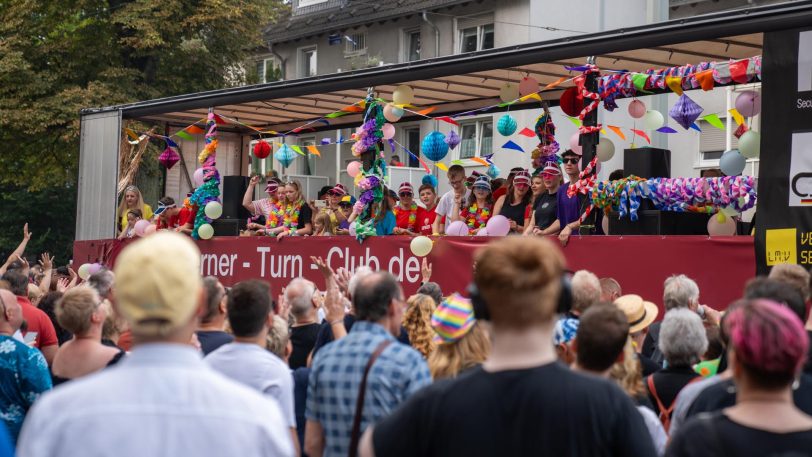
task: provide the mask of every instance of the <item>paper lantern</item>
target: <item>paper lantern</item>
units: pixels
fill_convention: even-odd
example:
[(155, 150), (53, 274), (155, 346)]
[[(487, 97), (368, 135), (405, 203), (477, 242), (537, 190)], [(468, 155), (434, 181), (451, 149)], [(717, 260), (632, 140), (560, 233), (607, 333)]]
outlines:
[(740, 154), (746, 158), (755, 158), (759, 156), (760, 152), (760, 133), (752, 130), (748, 130), (739, 139), (738, 146), (739, 148)]
[(708, 222), (707, 227), (709, 235), (714, 236), (732, 236), (736, 234), (736, 222), (733, 218), (725, 216), (724, 213), (719, 212), (711, 217)]
[(295, 152), (287, 144), (283, 144), (277, 151), (274, 155), (275, 159), (281, 163), (283, 167), (287, 168), (293, 161), (296, 156)]
[(393, 104), (389, 103), (384, 106), (383, 113), (386, 120), (390, 122), (396, 122), (400, 120), (404, 114), (404, 110), (402, 108), (398, 107)]
[(272, 149), (270, 144), (264, 141), (260, 141), (255, 144), (253, 150), (254, 156), (260, 159), (264, 159), (268, 157), (271, 153)]
[(596, 147), (596, 154), (600, 162), (605, 162), (611, 160), (615, 153), (615, 146), (613, 142), (607, 138), (601, 137)]
[(519, 98), (519, 88), (517, 85), (509, 83), (505, 83), (500, 89), (499, 95), (501, 100), (506, 103), (511, 102)]
[(158, 157), (159, 162), (168, 170), (172, 168), (180, 159), (179, 154), (175, 150), (168, 146)]
[(582, 156), (582, 147), (579, 143), (580, 134), (576, 131), (570, 138), (569, 145), (571, 150), (577, 154)]
[(584, 108), (584, 101), (582, 97), (574, 86), (565, 90), (560, 97), (560, 107), (565, 114), (572, 117), (577, 117)]
[(684, 93), (683, 93), (669, 112), (670, 117), (672, 118), (684, 128), (688, 130), (700, 115), (704, 109)]
[(647, 109), (645, 104), (639, 100), (635, 99), (629, 104), (628, 111), (631, 117), (638, 119), (643, 117), (646, 113)]
[(729, 150), (724, 152), (719, 161), (720, 169), (726, 176), (736, 176), (741, 174), (744, 169), (746, 164), (746, 160), (744, 156), (742, 156), (738, 150)]
[(532, 77), (529, 76), (522, 79), (519, 84), (519, 95), (524, 96), (531, 94), (539, 92), (539, 82)]
[(429, 254), (433, 247), (433, 243), (431, 239), (425, 236), (419, 236), (412, 239), (410, 243), (410, 249), (413, 254), (418, 257), (423, 257)]
[(362, 164), (358, 161), (353, 161), (348, 164), (346, 169), (349, 176), (353, 178), (356, 178), (360, 173)]
[(490, 236), (505, 236), (509, 233), (510, 229), (510, 222), (505, 216), (501, 215), (497, 215), (490, 218), (487, 223), (486, 226), (487, 231)]
[(413, 89), (409, 86), (405, 85), (402, 85), (397, 87), (393, 93), (393, 98), (394, 104), (399, 105), (408, 105), (412, 104), (414, 97)]
[(204, 211), (206, 216), (211, 219), (215, 219), (219, 218), (222, 214), (223, 210), (221, 203), (215, 201), (211, 201), (205, 205)]
[(195, 184), (195, 187), (199, 187), (204, 184), (204, 172), (203, 168), (197, 168), (193, 174), (193, 180)]
[(648, 110), (642, 119), (642, 123), (645, 130), (656, 130), (664, 125), (664, 116), (659, 111), (653, 110)]
[(198, 229), (198, 234), (201, 239), (207, 240), (211, 238), (214, 234), (214, 231), (213, 226), (207, 223), (203, 223)]
[(735, 101), (735, 108), (742, 116), (751, 117), (760, 113), (761, 109), (761, 97), (759, 91), (745, 91), (738, 95)]
[(395, 128), (392, 124), (388, 123), (386, 123), (382, 126), (381, 131), (382, 129), (383, 139), (384, 139), (388, 140), (394, 138), (396, 132)]
[(497, 129), (500, 134), (504, 136), (509, 136), (516, 132), (517, 127), (517, 123), (515, 119), (508, 114), (504, 114), (506, 115), (501, 116), (497, 124)]
[(486, 174), (492, 179), (497, 179), (501, 172), (500, 170), (495, 164), (491, 163), (488, 167), (486, 171)]
[(445, 140), (446, 144), (450, 147), (449, 148), (453, 150), (456, 146), (460, 144), (461, 140), (460, 136), (458, 135), (456, 131), (453, 130), (449, 132), (449, 133)]
[(430, 160), (436, 162), (441, 160), (446, 157), (449, 147), (445, 140), (445, 135), (438, 131), (433, 131), (424, 138), (421, 145), (421, 151), (424, 156)]
[(78, 276), (83, 280), (87, 280), (90, 275), (89, 271), (90, 265), (90, 264), (85, 263), (80, 266), (77, 271)]

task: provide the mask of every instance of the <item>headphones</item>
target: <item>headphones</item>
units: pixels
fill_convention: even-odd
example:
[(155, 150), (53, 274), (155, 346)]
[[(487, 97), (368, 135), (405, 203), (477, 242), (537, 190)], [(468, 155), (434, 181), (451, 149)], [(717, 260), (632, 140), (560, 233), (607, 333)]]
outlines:
[[(572, 307), (572, 298), (571, 273), (566, 272), (561, 276), (560, 283), (560, 292), (559, 299), (557, 304), (556, 313), (562, 315), (568, 313)], [(471, 282), (467, 288), (467, 292), (472, 304), (475, 318), (479, 320), (490, 320), (490, 316), (485, 299), (480, 293), (475, 283)]]

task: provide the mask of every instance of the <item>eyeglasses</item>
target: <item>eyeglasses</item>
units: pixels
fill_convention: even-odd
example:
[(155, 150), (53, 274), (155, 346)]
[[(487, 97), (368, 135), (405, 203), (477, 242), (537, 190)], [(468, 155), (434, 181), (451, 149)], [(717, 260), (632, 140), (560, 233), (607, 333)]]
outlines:
[(457, 185), (463, 182), (465, 180), (463, 179), (459, 179), (457, 180), (449, 180), (449, 184), (453, 186), (453, 185)]
[(398, 194), (400, 195), (398, 196), (403, 197), (413, 197), (413, 194), (409, 192), (403, 192)]
[(579, 159), (575, 158), (564, 158), (563, 161), (564, 164), (577, 164), (579, 161)]

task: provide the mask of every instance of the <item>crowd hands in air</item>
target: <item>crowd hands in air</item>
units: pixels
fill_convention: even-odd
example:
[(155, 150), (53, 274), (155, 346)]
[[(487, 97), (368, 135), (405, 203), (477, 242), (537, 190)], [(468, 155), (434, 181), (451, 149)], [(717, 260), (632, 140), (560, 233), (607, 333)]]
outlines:
[[(297, 277), (281, 290), (272, 290), (266, 281), (246, 280), (225, 288), (217, 278), (200, 276), (200, 252), (187, 237), (164, 231), (126, 246), (111, 269), (101, 268), (83, 282), (44, 253), (36, 263), (24, 253), (30, 235), (26, 227), (23, 240), (3, 266), (0, 287), (0, 455), (57, 457), (79, 455), (158, 456), (194, 455), (425, 456), (522, 455), (579, 456), (720, 456), (811, 455), (812, 443), (812, 365), (808, 349), (812, 323), (807, 316), (811, 276), (799, 265), (780, 265), (745, 284), (718, 285), (742, 290), (742, 298), (731, 304), (704, 305), (696, 282), (681, 274), (664, 281), (662, 298), (624, 294), (617, 281), (580, 270), (571, 275), (559, 250), (543, 237), (505, 237), (486, 245), (475, 257), (472, 285), (465, 291), (447, 290), (431, 280), (431, 265), (423, 261), (421, 287), (408, 298), (395, 278), (385, 271), (331, 269), (321, 258), (311, 258), (324, 284)], [(473, 197), (479, 203), (483, 194), (474, 185)], [(448, 208), (460, 205), (452, 193)]]

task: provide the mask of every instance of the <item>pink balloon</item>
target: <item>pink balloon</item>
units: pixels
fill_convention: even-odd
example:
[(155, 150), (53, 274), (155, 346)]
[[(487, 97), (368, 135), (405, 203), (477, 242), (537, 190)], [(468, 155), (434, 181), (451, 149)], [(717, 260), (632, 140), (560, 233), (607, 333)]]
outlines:
[(570, 145), (570, 149), (579, 155), (582, 155), (582, 147), (578, 144), (579, 140), (579, 135), (578, 131), (571, 136), (569, 144)]
[(490, 236), (488, 233), (486, 228), (481, 228), (476, 234), (476, 236)]
[(204, 184), (204, 172), (203, 168), (199, 168), (197, 169), (196, 169), (193, 175), (193, 180), (197, 186), (194, 187), (198, 187)]
[(388, 140), (394, 138), (395, 134), (395, 127), (391, 124), (389, 123), (385, 123), (382, 127), (383, 138)]
[(535, 93), (539, 91), (539, 82), (534, 78), (529, 76), (522, 79), (519, 84), (519, 92), (522, 97), (529, 94)]
[(646, 114), (647, 108), (645, 104), (641, 101), (636, 99), (629, 104), (628, 111), (631, 117), (639, 119), (643, 117)]
[(510, 222), (505, 216), (501, 215), (497, 215), (490, 218), (486, 225), (487, 231), (490, 236), (504, 236), (508, 234), (510, 230)]
[(446, 235), (453, 236), (464, 236), (468, 235), (469, 231), (467, 225), (462, 221), (454, 221), (449, 224), (445, 231)]
[(150, 235), (156, 233), (157, 229), (157, 226), (153, 224), (151, 224), (145, 229), (144, 234), (145, 236)]
[(609, 217), (610, 216), (604, 215), (602, 219), (602, 228), (605, 235), (609, 235)]
[(151, 225), (149, 221), (142, 219), (138, 221), (137, 221), (134, 226), (134, 231), (137, 236), (144, 236), (145, 234), (145, 230)]
[(349, 227), (348, 232), (349, 230), (349, 235), (355, 237), (356, 235), (356, 222), (352, 222)]
[(102, 266), (102, 265), (98, 263), (94, 263), (89, 266), (88, 271), (89, 275), (92, 275), (97, 273), (101, 270)]
[(399, 121), (404, 114), (404, 110), (390, 103), (384, 106), (383, 112), (385, 119), (391, 122), (395, 122)]
[(724, 215), (724, 221), (720, 221), (719, 213), (712, 215), (707, 226), (709, 235), (714, 236), (732, 236), (736, 234), (736, 221), (732, 218)]
[(751, 117), (760, 113), (761, 109), (761, 97), (759, 91), (746, 91), (738, 95), (735, 101), (735, 108), (742, 116)]
[(360, 173), (362, 164), (358, 161), (352, 161), (354, 162), (350, 162), (347, 166), (347, 172), (350, 177), (354, 178)]

